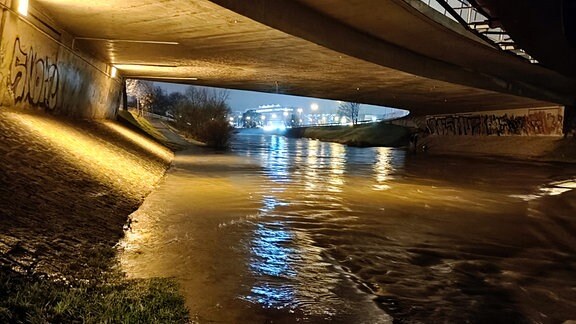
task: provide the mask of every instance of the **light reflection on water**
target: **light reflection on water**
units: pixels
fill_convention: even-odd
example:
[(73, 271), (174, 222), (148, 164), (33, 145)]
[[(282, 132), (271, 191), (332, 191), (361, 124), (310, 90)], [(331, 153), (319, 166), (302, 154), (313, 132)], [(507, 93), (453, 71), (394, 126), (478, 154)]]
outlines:
[(133, 276), (174, 276), (180, 280), (190, 308), (200, 322), (213, 321), (248, 323), (270, 320), (281, 323), (303, 322), (390, 323), (390, 315), (400, 321), (413, 322), (555, 322), (576, 318), (576, 280), (572, 277), (576, 266), (576, 234), (574, 182), (576, 168), (564, 165), (521, 163), (411, 155), (401, 150), (386, 148), (353, 148), (334, 143), (247, 134), (238, 136), (231, 153), (197, 152), (177, 155), (176, 166), (135, 215), (134, 231), (124, 240), (123, 267)]
[(392, 148), (386, 148), (382, 147), (377, 149), (378, 155), (377, 160), (373, 167), (376, 184), (372, 185), (374, 190), (386, 190), (391, 188), (387, 183), (393, 170), (394, 170), (394, 166), (391, 161), (394, 155)]

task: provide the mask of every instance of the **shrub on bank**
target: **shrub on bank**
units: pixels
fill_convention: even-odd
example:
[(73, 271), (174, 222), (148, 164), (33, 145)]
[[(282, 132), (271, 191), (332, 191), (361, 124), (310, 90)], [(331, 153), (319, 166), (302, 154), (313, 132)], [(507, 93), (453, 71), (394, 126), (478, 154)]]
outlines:
[(230, 125), (226, 120), (213, 120), (205, 122), (199, 130), (199, 137), (204, 142), (210, 147), (219, 148), (226, 148), (228, 145), (231, 138), (233, 129)]
[(230, 113), (230, 109), (226, 102), (227, 98), (227, 93), (222, 91), (220, 92), (190, 87), (177, 105), (175, 120), (176, 127), (185, 132), (191, 137), (206, 144), (211, 147), (218, 148), (227, 148), (233, 130), (226, 119)]

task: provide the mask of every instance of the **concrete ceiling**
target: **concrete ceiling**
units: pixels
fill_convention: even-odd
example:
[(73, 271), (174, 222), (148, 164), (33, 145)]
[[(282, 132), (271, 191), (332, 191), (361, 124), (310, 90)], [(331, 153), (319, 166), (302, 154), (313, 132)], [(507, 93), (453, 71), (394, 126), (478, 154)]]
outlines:
[(75, 37), (75, 44), (103, 60), (117, 65), (125, 76), (210, 86), (354, 101), (407, 109), (417, 115), (428, 114), (546, 106), (551, 102), (573, 104), (576, 82), (551, 71), (527, 63), (492, 48), (478, 40), (454, 23), (435, 14), (417, 1), (389, 0), (370, 1), (366, 0), (331, 1), (327, 0), (254, 0), (250, 1), (218, 0), (96, 0), (88, 1), (66, 0), (38, 0), (32, 4), (49, 15), (56, 24)]

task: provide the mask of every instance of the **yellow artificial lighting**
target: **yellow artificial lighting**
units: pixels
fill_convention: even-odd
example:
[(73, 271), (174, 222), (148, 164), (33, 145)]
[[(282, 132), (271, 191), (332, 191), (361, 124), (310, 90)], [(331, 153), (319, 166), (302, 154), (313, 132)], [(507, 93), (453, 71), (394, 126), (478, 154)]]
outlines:
[(29, 0), (19, 0), (18, 5), (18, 7), (17, 11), (23, 16), (27, 16), (28, 14), (29, 4)]
[(103, 121), (102, 124), (111, 130), (115, 132), (136, 145), (146, 150), (150, 153), (159, 158), (167, 162), (171, 161), (173, 156), (171, 152), (160, 145), (154, 141), (135, 132), (110, 121)]
[(177, 66), (169, 65), (162, 65), (142, 64), (115, 64), (116, 69), (124, 70), (132, 72), (148, 72), (146, 73), (155, 72), (171, 72), (176, 71)]
[(199, 79), (195, 77), (173, 77), (165, 76), (145, 75), (131, 75), (130, 78), (137, 79), (141, 79), (160, 80), (175, 81), (179, 80), (186, 81), (195, 81)]
[(111, 69), (111, 78), (116, 78), (117, 76), (117, 71), (118, 71), (116, 67), (112, 66)]
[[(153, 189), (145, 184), (154, 182), (161, 168), (145, 164), (135, 155), (116, 145), (112, 145), (104, 140), (84, 133), (79, 129), (59, 120), (47, 117), (34, 115), (13, 114), (8, 116), (20, 125), (26, 133), (41, 139), (54, 148), (54, 152), (74, 164), (75, 169), (88, 174), (92, 178), (101, 183), (130, 197), (140, 197), (142, 192)], [(172, 153), (157, 143), (141, 135), (126, 129), (124, 133), (134, 133), (126, 137), (132, 137), (139, 147), (147, 150), (166, 162), (172, 161)], [(108, 126), (111, 130), (119, 130), (123, 128), (108, 120), (97, 124), (100, 128)]]
[(117, 43), (133, 43), (146, 44), (167, 45), (179, 45), (179, 43), (177, 42), (171, 41), (149, 40), (126, 39), (114, 39), (104, 38), (82, 37), (77, 37), (76, 39), (80, 40), (93, 41), (101, 41)]

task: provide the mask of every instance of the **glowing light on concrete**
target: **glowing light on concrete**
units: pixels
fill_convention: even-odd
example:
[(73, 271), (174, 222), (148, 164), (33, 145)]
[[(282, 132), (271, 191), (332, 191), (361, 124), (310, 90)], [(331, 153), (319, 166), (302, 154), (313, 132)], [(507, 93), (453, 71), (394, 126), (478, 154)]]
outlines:
[(137, 145), (145, 149), (150, 153), (166, 161), (171, 161), (173, 154), (162, 146), (151, 140), (126, 128), (112, 122), (105, 121), (103, 123), (106, 127), (132, 142)]
[(97, 41), (113, 42), (120, 43), (132, 43), (147, 44), (168, 45), (179, 45), (179, 43), (178, 42), (170, 41), (148, 40), (126, 39), (111, 39), (103, 38), (81, 37), (77, 37), (76, 39), (80, 40)]
[(124, 70), (136, 72), (143, 72), (147, 73), (156, 72), (175, 72), (178, 66), (163, 65), (141, 64), (115, 64), (115, 67), (120, 70)]
[(187, 75), (201, 73), (206, 73), (206, 69), (202, 68), (186, 66), (167, 65), (159, 64), (114, 64), (115, 67), (123, 72), (127, 77), (137, 79), (163, 80), (170, 81), (194, 81), (199, 79), (197, 77), (189, 76), (184, 76)]
[(18, 8), (17, 11), (23, 16), (28, 16), (29, 2), (28, 0), (19, 0), (18, 4)]
[[(126, 195), (138, 197), (144, 192), (152, 188), (142, 188), (142, 183), (153, 183), (156, 179), (155, 170), (149, 169), (150, 167), (142, 164), (138, 157), (125, 150), (110, 144), (101, 139), (88, 135), (62, 121), (41, 116), (18, 114), (10, 114), (5, 118), (11, 118), (32, 135), (41, 138), (55, 147), (56, 152), (75, 165), (77, 169), (82, 170), (98, 181)], [(171, 152), (150, 140), (136, 134), (126, 135), (132, 131), (125, 130), (126, 136), (132, 138), (137, 145), (148, 150), (162, 159), (169, 161), (172, 156)], [(121, 127), (109, 122), (103, 122), (107, 127), (120, 132)]]

